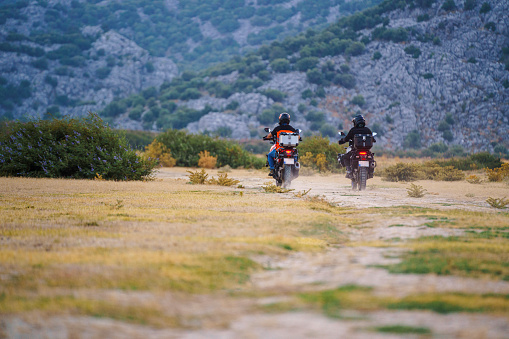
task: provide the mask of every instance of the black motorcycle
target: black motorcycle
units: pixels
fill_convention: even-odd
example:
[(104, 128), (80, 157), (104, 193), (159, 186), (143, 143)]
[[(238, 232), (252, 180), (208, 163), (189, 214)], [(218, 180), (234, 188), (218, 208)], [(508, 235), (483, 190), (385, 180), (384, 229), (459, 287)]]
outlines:
[[(291, 186), (291, 181), (299, 176), (300, 165), (298, 151), (296, 147), (298, 146), (300, 139), (300, 133), (279, 132), (279, 142), (280, 148), (276, 152), (274, 167), (274, 177), (277, 186), (281, 186), (285, 188)], [(263, 138), (264, 140), (268, 140), (275, 146), (277, 136), (272, 136), (272, 138)], [(263, 129), (268, 133), (272, 133), (270, 128)], [(268, 167), (268, 160), (266, 165)]]
[[(373, 178), (376, 162), (374, 158), (375, 153), (369, 152), (373, 145), (374, 137), (376, 133), (371, 134), (356, 134), (353, 141), (349, 141), (349, 145), (346, 149), (346, 153), (351, 152), (350, 158), (346, 158), (346, 154), (338, 154), (338, 161), (341, 166), (348, 165), (350, 172), (347, 171), (347, 175), (346, 177), (351, 179), (351, 185), (352, 189), (365, 190), (366, 188), (367, 179)], [(344, 136), (344, 132), (339, 132), (340, 136)]]

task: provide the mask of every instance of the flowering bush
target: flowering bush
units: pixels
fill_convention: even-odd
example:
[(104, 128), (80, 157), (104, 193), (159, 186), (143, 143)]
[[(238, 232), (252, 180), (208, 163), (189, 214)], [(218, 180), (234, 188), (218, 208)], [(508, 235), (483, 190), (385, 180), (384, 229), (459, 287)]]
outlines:
[(12, 176), (92, 179), (99, 175), (102, 179), (115, 180), (141, 180), (151, 175), (153, 169), (156, 164), (156, 160), (140, 158), (128, 145), (125, 137), (120, 137), (95, 114), (90, 113), (85, 119), (66, 119), (38, 120), (26, 122), (9, 122), (0, 128), (0, 176)]

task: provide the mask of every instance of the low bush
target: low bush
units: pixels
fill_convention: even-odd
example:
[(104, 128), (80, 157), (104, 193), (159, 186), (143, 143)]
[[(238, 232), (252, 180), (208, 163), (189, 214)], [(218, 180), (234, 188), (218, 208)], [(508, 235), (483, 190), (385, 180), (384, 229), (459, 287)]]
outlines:
[(509, 199), (503, 198), (495, 198), (489, 197), (486, 201), (489, 205), (495, 208), (502, 209), (506, 208), (509, 204)]
[(130, 148), (136, 149), (143, 150), (155, 139), (158, 133), (150, 131), (128, 130), (117, 130), (118, 133), (126, 138)]
[(158, 163), (163, 167), (173, 167), (176, 165), (176, 161), (171, 155), (171, 151), (166, 146), (161, 143), (155, 140), (145, 148), (144, 156), (149, 159), (157, 159)]
[(206, 184), (224, 186), (230, 186), (237, 185), (240, 181), (235, 179), (229, 178), (227, 173), (223, 173), (219, 174), (217, 179), (214, 178), (208, 179), (208, 175), (203, 167), (200, 171), (186, 171), (190, 174), (188, 176), (190, 184)]
[(203, 168), (201, 171), (197, 171), (193, 172), (188, 170), (189, 175), (188, 176), (191, 184), (205, 184), (207, 180), (208, 176), (208, 175)]
[(467, 157), (456, 158), (452, 158), (447, 160), (439, 161), (434, 162), (440, 166), (452, 166), (460, 170), (472, 170), (486, 168), (492, 169), (500, 167), (502, 164), (500, 158), (487, 152), (482, 152), (471, 155)]
[(466, 178), (466, 181), (472, 184), (481, 184), (482, 182), (481, 178), (480, 178), (476, 175), (471, 175)]
[(505, 178), (509, 178), (509, 163), (502, 163), (500, 167), (492, 169), (489, 168), (485, 168), (486, 174), (488, 178), (489, 181), (495, 182), (499, 182), (503, 180)]
[(232, 178), (228, 178), (228, 174), (226, 173), (221, 173), (216, 180), (213, 176), (207, 183), (212, 185), (227, 186), (231, 186), (239, 184), (240, 181)]
[(215, 168), (217, 161), (217, 157), (211, 156), (209, 152), (205, 150), (205, 151), (199, 153), (199, 157), (198, 166), (201, 168), (205, 168), (210, 169)]
[(169, 149), (171, 149), (172, 155), (177, 161), (177, 166), (190, 167), (197, 167), (200, 158), (199, 153), (207, 150), (211, 156), (217, 157), (217, 167), (228, 165), (233, 168), (243, 167), (248, 168), (262, 168), (265, 164), (265, 160), (256, 157), (252, 154), (246, 151), (238, 144), (230, 140), (226, 140), (203, 135), (192, 135), (180, 130), (169, 129), (165, 132), (158, 135), (156, 140), (162, 143)]
[(454, 181), (463, 180), (465, 176), (461, 170), (457, 169), (452, 166), (446, 166), (442, 167), (434, 162), (426, 162), (420, 166), (420, 179), (428, 180), (449, 181)]
[(409, 188), (407, 188), (407, 192), (408, 196), (416, 198), (420, 198), (424, 196), (426, 191), (422, 186), (413, 184), (412, 185), (411, 183)]
[(151, 176), (153, 169), (156, 165), (156, 161), (141, 158), (129, 147), (126, 139), (121, 137), (104, 123), (96, 114), (91, 113), (84, 119), (65, 119), (37, 120), (25, 122), (16, 121), (7, 123), (0, 131), (0, 176), (44, 177), (53, 178), (93, 179), (99, 174), (103, 179), (114, 180), (141, 180)]
[(389, 181), (395, 182), (404, 181), (413, 181), (419, 179), (419, 167), (417, 164), (409, 163), (399, 163), (388, 167), (381, 171), (381, 175), (384, 180)]
[(451, 166), (444, 166), (446, 167), (439, 166), (435, 161), (430, 161), (419, 165), (412, 163), (397, 163), (396, 165), (390, 166), (381, 171), (381, 175), (384, 180), (395, 182), (402, 181), (427, 180), (452, 181), (463, 180), (465, 176), (463, 172)]
[(322, 172), (330, 171), (333, 172), (339, 172), (339, 168), (337, 158), (338, 153), (344, 153), (344, 150), (336, 143), (331, 143), (328, 138), (320, 136), (311, 136), (313, 137), (303, 138), (303, 141), (299, 144), (298, 148), (301, 155), (300, 161), (302, 162), (303, 166), (308, 166), (315, 170)]

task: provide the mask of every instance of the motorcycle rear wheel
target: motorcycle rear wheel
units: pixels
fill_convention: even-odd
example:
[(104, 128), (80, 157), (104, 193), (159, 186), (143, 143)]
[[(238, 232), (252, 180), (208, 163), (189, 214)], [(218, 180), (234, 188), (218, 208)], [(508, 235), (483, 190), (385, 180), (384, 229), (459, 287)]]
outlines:
[(363, 167), (361, 167), (359, 171), (359, 190), (361, 191), (366, 189), (366, 186), (368, 174), (367, 168)]
[(286, 188), (290, 186), (291, 185), (292, 175), (292, 167), (290, 166), (285, 166), (283, 170), (283, 188)]

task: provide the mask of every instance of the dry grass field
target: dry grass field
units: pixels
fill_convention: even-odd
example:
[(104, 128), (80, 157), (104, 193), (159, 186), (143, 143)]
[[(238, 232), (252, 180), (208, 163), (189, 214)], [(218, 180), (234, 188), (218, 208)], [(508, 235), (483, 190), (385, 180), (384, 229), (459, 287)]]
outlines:
[[(98, 180), (75, 180), (0, 178), (0, 338), (159, 338), (397, 338), (401, 337), (504, 338), (509, 332), (509, 210), (491, 207), (485, 199), (509, 197), (508, 182), (472, 184), (467, 182), (417, 181), (428, 193), (422, 198), (413, 198), (407, 195), (408, 183), (385, 182), (376, 177), (368, 181), (368, 188), (365, 192), (352, 191), (343, 174), (302, 176), (294, 181), (291, 191), (283, 194), (268, 193), (262, 188), (270, 182), (265, 171), (233, 170), (227, 174), (240, 182), (232, 187), (189, 184), (187, 168), (164, 168), (158, 171), (155, 180), (146, 182), (117, 182)], [(217, 178), (219, 170), (206, 170), (209, 175)]]

